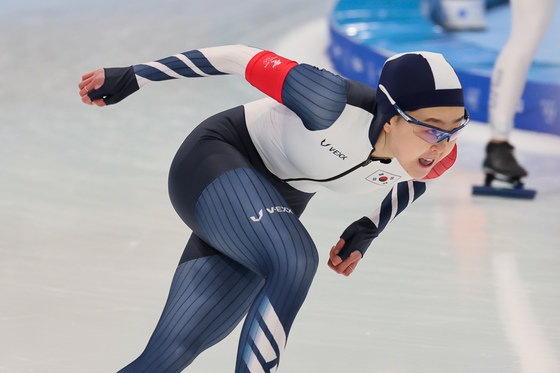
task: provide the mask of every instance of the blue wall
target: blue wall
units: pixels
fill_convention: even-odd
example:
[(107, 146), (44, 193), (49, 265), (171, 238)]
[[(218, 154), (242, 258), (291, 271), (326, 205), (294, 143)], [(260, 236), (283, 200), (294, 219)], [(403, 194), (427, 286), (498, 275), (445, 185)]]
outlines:
[[(332, 12), (330, 24), (331, 42), (329, 48), (329, 55), (336, 69), (344, 76), (376, 86), (382, 66), (386, 58), (395, 53), (414, 50), (424, 50), (442, 53), (454, 66), (464, 87), (466, 105), (474, 120), (487, 122), (489, 86), (493, 65), (501, 46), (496, 44), (492, 49), (472, 42), (473, 38), (485, 38), (485, 32), (469, 33), (466, 38), (457, 33), (446, 33), (421, 16), (419, 0), (341, 0)], [(517, 128), (560, 135), (560, 58), (552, 63), (533, 63), (522, 99), (521, 111), (515, 116), (515, 124)], [(555, 32), (556, 24), (553, 23), (548, 33)], [(488, 37), (483, 41), (488, 44)], [(492, 29), (486, 35), (491, 35)]]

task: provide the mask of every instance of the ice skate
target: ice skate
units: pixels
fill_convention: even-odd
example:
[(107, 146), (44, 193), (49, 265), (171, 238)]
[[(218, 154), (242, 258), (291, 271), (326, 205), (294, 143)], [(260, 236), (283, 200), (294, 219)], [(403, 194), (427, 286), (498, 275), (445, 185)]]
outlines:
[(490, 142), (487, 146), (486, 151), (486, 157), (483, 163), (483, 169), (486, 174), (485, 179), (484, 186), (473, 186), (473, 195), (479, 195), (496, 196), (512, 198), (533, 199), (536, 194), (536, 190), (525, 189), (521, 179), (527, 175), (526, 171), (516, 160), (513, 153), (514, 147), (507, 142), (499, 143), (494, 143)]

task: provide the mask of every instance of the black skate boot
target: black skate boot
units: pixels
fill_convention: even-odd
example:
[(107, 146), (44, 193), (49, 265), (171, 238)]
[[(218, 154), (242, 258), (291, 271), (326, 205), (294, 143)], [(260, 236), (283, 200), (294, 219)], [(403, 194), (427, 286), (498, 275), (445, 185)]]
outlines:
[[(486, 148), (486, 157), (483, 163), (483, 169), (486, 174), (484, 187), (473, 186), (473, 194), (478, 195), (486, 195), (530, 199), (535, 197), (537, 191), (524, 189), (523, 184), (520, 179), (527, 176), (527, 172), (516, 160), (513, 153), (514, 147), (507, 142), (499, 143), (495, 143), (489, 142)], [(510, 187), (497, 187), (492, 185), (495, 180), (505, 182)]]
[(493, 174), (497, 179), (508, 182), (511, 180), (518, 180), (528, 175), (525, 169), (519, 165), (514, 156), (513, 151), (514, 147), (507, 142), (499, 143), (495, 143), (489, 142), (486, 148), (486, 157), (483, 163), (483, 169), (488, 174)]

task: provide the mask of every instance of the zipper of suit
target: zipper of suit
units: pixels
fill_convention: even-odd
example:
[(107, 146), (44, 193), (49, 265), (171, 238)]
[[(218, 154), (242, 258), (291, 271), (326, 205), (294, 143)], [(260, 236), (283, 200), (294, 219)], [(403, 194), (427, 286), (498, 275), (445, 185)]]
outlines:
[(347, 175), (352, 172), (361, 167), (364, 167), (370, 164), (371, 162), (378, 161), (382, 163), (387, 164), (391, 162), (391, 159), (373, 157), (372, 155), (373, 149), (367, 159), (353, 167), (339, 174), (329, 178), (323, 179), (301, 178), (297, 178), (281, 179), (285, 182), (296, 181), (306, 181), (323, 182), (327, 182), (335, 180)]

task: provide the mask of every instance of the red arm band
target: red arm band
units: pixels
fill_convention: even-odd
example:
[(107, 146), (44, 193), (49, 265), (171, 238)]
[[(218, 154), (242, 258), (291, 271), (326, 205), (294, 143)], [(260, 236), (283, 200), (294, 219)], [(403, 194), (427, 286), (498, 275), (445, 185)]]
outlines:
[(262, 51), (253, 57), (248, 64), (245, 71), (245, 77), (248, 82), (269, 96), (282, 103), (282, 87), (285, 79), (288, 73), (298, 63), (277, 55), (269, 51)]
[(456, 160), (457, 156), (457, 146), (456, 143), (451, 152), (444, 158), (436, 164), (424, 179), (431, 179), (436, 178), (442, 175), (446, 171), (453, 166)]

